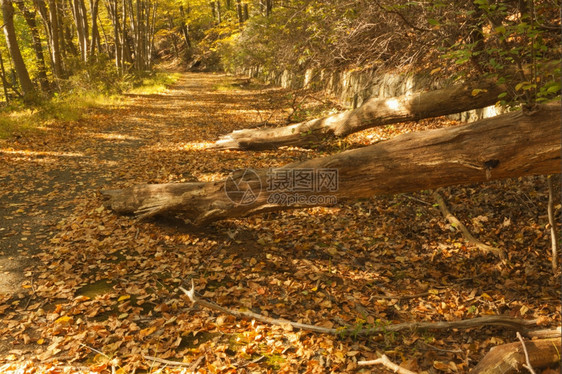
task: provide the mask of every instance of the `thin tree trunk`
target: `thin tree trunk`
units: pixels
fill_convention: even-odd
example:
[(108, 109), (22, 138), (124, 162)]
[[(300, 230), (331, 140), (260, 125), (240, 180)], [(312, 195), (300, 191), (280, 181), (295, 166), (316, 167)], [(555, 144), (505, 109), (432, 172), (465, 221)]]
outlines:
[(189, 34), (189, 29), (187, 23), (186, 25), (185, 16), (183, 5), (179, 7), (181, 18), (181, 28), (185, 43), (187, 48), (191, 48), (192, 46)]
[(89, 55), (91, 56), (95, 55), (95, 48), (99, 41), (99, 39), (98, 18), (99, 0), (90, 0), (91, 22), (92, 26), (91, 27), (91, 38)]
[(156, 24), (157, 9), (158, 1), (153, 2), (153, 7), (151, 16), (151, 20), (149, 29), (149, 33), (147, 37), (148, 43), (147, 50), (148, 64), (151, 69), (152, 69), (153, 61), (154, 43)]
[(6, 74), (4, 66), (3, 59), (1, 52), (0, 53), (0, 71), (3, 89), (6, 102), (7, 103), (11, 102), (10, 101), (8, 90), (8, 83), (6, 79)]
[(379, 194), (395, 194), (461, 184), (471, 184), (490, 180), (533, 175), (560, 173), (561, 162), (560, 121), (561, 106), (557, 103), (543, 106), (533, 113), (514, 112), (460, 126), (405, 134), (374, 145), (322, 158), (318, 158), (288, 165), (272, 171), (264, 169), (238, 171), (223, 181), (150, 185), (140, 185), (121, 190), (103, 191), (106, 206), (119, 213), (136, 214), (145, 217), (163, 214), (180, 214), (198, 226), (218, 220), (245, 216), (266, 211), (285, 210), (317, 205), (332, 205), (335, 199), (367, 198)]
[(216, 2), (217, 18), (217, 23), (221, 25), (222, 19), (221, 9), (220, 0), (217, 0)]
[(127, 28), (127, 18), (128, 14), (127, 5), (127, 0), (123, 0), (122, 5), (123, 9), (122, 28), (122, 59), (123, 69), (125, 66), (125, 62), (131, 64), (132, 62), (132, 49), (129, 42), (129, 34)]
[(76, 29), (81, 57), (82, 61), (86, 62), (88, 60), (89, 52), (89, 46), (88, 25), (86, 12), (85, 7), (84, 0), (72, 0), (72, 7), (71, 7)]
[(121, 35), (119, 23), (118, 6), (117, 0), (108, 0), (106, 3), (106, 7), (107, 9), (113, 24), (114, 49), (115, 57), (115, 64), (118, 71), (122, 74), (122, 68), (121, 59), (122, 55), (121, 48), (121, 43), (120, 41)]
[(37, 27), (36, 16), (35, 12), (30, 11), (24, 4), (23, 0), (15, 1), (21, 13), (22, 13), (31, 33), (33, 44), (33, 48), (35, 55), (38, 68), (38, 78), (41, 89), (44, 92), (48, 92), (50, 89), (48, 80), (47, 75), (47, 69), (45, 63), (44, 55), (38, 28)]
[[(99, 24), (98, 29), (101, 30), (101, 34), (98, 31), (97, 41), (98, 39), (98, 49), (101, 53), (103, 52), (108, 55), (111, 56), (111, 54), (109, 44), (109, 39), (105, 29), (99, 13), (98, 14), (97, 18), (98, 26)], [(102, 47), (101, 36), (102, 34), (103, 36), (103, 41), (104, 39), (103, 46), (103, 50)]]
[(59, 16), (56, 16), (57, 8), (53, 5), (55, 1), (50, 1), (48, 10), (44, 0), (34, 0), (35, 9), (39, 12), (44, 26), (48, 41), (48, 46), (52, 71), (55, 78), (61, 78), (63, 74), (62, 62), (59, 45), (59, 30), (58, 32), (59, 25), (57, 21)]
[(401, 122), (452, 114), (493, 105), (497, 100), (497, 96), (505, 89), (487, 82), (472, 86), (454, 86), (449, 88), (386, 99), (373, 98), (368, 100), (359, 108), (322, 118), (276, 128), (266, 128), (238, 130), (223, 136), (216, 143), (216, 148), (250, 150), (271, 149), (283, 146), (310, 146), (331, 138), (345, 136), (369, 128)]
[(65, 74), (63, 68), (62, 56), (65, 50), (64, 45), (64, 40), (63, 25), (60, 21), (58, 5), (56, 0), (49, 0), (49, 19), (50, 21), (52, 38), (51, 43), (51, 49), (53, 65), (53, 72), (56, 78), (63, 78)]
[(8, 49), (21, 87), (24, 98), (24, 100), (32, 100), (35, 95), (35, 88), (30, 78), (28, 70), (21, 53), (17, 39), (14, 21), (14, 8), (11, 0), (1, 0), (4, 25), (4, 32)]
[(242, 25), (244, 21), (243, 10), (241, 2), (241, 0), (236, 0), (237, 4), (236, 3), (236, 7), (238, 18), (239, 24)]

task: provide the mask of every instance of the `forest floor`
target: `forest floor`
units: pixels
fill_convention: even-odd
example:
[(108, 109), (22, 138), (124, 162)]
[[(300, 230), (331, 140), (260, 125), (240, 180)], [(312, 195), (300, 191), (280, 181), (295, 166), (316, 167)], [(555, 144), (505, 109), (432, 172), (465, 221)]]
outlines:
[[(183, 281), (192, 281), (201, 297), (233, 310), (248, 309), (268, 316), (327, 327), (365, 327), (417, 321), (448, 321), (498, 314), (525, 319), (538, 319), (543, 327), (560, 326), (560, 273), (552, 274), (547, 210), (548, 190), (545, 176), (444, 189), (442, 193), (450, 209), (480, 240), (505, 249), (510, 259), (505, 263), (466, 244), (461, 234), (443, 218), (429, 191), (344, 202), (332, 207), (279, 212), (216, 223), (203, 228), (194, 228), (176, 218), (158, 218), (143, 222), (105, 210), (99, 191), (146, 183), (220, 180), (238, 168), (274, 167), (385, 139), (410, 131), (457, 124), (443, 119), (396, 125), (363, 132), (316, 150), (293, 148), (260, 152), (215, 151), (205, 147), (219, 136), (236, 129), (268, 124), (285, 124), (292, 101), (289, 91), (219, 74), (186, 73), (163, 94), (127, 96), (120, 105), (91, 109), (79, 122), (53, 122), (37, 131), (0, 142), (0, 372), (43, 370), (47, 371), (152, 372), (159, 368), (205, 372), (333, 372), (368, 371), (385, 372), (382, 367), (360, 369), (356, 361), (373, 359), (384, 353), (396, 364), (417, 372), (467, 372), (495, 345), (517, 341), (515, 331), (493, 326), (462, 330), (387, 332), (368, 337), (327, 335), (242, 320), (194, 305), (177, 289)], [(155, 359), (183, 362), (184, 366), (164, 364)], [(556, 215), (559, 223), (561, 203), (557, 192)]]

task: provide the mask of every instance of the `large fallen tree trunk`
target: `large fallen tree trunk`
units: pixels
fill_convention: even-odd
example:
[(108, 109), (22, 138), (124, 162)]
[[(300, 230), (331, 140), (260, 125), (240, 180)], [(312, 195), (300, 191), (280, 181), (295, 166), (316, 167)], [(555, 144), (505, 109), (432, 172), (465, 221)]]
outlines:
[[(376, 194), (393, 194), (460, 184), (467, 184), (520, 176), (561, 173), (560, 104), (540, 106), (534, 113), (514, 112), (460, 126), (405, 134), (374, 145), (326, 157), (290, 164), (278, 169), (242, 170), (234, 173), (225, 180), (212, 182), (140, 185), (120, 190), (103, 191), (106, 206), (118, 212), (146, 217), (162, 214), (182, 213), (183, 217), (198, 225), (222, 219), (246, 216), (255, 213), (317, 205), (331, 205), (336, 200), (370, 197)], [(310, 177), (311, 185), (306, 185), (306, 176)]]
[(282, 146), (309, 146), (334, 137), (342, 137), (369, 128), (396, 123), (452, 114), (493, 105), (498, 101), (498, 95), (505, 91), (505, 87), (495, 85), (491, 83), (482, 83), (474, 86), (455, 86), (448, 88), (385, 99), (373, 98), (369, 99), (359, 108), (330, 116), (281, 127), (238, 130), (223, 136), (215, 143), (214, 148), (248, 150), (272, 149)]

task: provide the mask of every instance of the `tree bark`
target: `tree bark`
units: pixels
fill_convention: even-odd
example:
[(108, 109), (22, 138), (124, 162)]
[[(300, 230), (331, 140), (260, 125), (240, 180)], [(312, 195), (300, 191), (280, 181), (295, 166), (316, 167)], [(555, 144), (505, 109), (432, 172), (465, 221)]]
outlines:
[(492, 105), (498, 101), (498, 95), (506, 89), (491, 83), (486, 82), (471, 86), (455, 86), (448, 88), (385, 99), (372, 98), (367, 101), (359, 108), (330, 116), (277, 128), (246, 129), (235, 131), (222, 137), (214, 144), (217, 149), (227, 149), (250, 150), (272, 149), (282, 146), (311, 146), (329, 138), (342, 137), (369, 128), (407, 121), (411, 121), (451, 114), (484, 107)]
[(32, 99), (35, 94), (35, 88), (31, 80), (26, 66), (21, 53), (17, 39), (14, 23), (14, 8), (11, 0), (2, 0), (1, 4), (4, 24), (4, 32), (8, 49), (11, 56), (12, 60), (22, 91), (25, 100)]
[(49, 0), (49, 6), (48, 10), (44, 0), (34, 0), (34, 4), (39, 13), (44, 24), (49, 44), (49, 48), (52, 66), (52, 70), (55, 78), (62, 78), (63, 74), (63, 69), (59, 38), (60, 34), (56, 3), (52, 0)]
[[(473, 374), (505, 374), (525, 372), (524, 367), (526, 363), (523, 347), (520, 342), (494, 346), (470, 373)], [(541, 369), (555, 364), (560, 362), (561, 342), (560, 338), (534, 340), (525, 342), (525, 347), (529, 356), (531, 366), (535, 369)]]
[(18, 0), (16, 3), (26, 22), (30, 30), (31, 35), (33, 43), (33, 47), (37, 61), (36, 61), (38, 68), (38, 78), (42, 92), (47, 92), (50, 90), (49, 83), (47, 76), (47, 70), (45, 62), (41, 40), (38, 29), (36, 19), (36, 13), (28, 9), (23, 0)]
[(0, 51), (0, 78), (2, 82), (3, 90), (3, 91), (5, 98), (6, 103), (10, 103), (10, 99), (8, 91), (8, 83), (6, 79), (6, 74), (3, 61), (2, 53)]
[(106, 207), (123, 214), (135, 214), (145, 217), (163, 214), (181, 214), (195, 225), (201, 225), (218, 220), (245, 216), (266, 211), (285, 210), (316, 205), (332, 205), (334, 197), (341, 200), (370, 197), (377, 194), (394, 194), (461, 184), (468, 184), (520, 176), (561, 173), (560, 104), (549, 104), (541, 107), (532, 113), (514, 112), (460, 126), (405, 134), (377, 144), (326, 157), (290, 164), (274, 171), (279, 174), (297, 171), (301, 176), (312, 171), (316, 178), (320, 178), (320, 171), (326, 175), (337, 173), (337, 185), (323, 186), (317, 183), (312, 190), (299, 191), (295, 188), (283, 188), (278, 184), (272, 186), (272, 171), (264, 169), (238, 171), (225, 180), (209, 182), (137, 185), (123, 190), (111, 190), (102, 192)]
[(192, 46), (191, 41), (189, 34), (189, 28), (186, 22), (186, 18), (183, 6), (179, 6), (180, 13), (181, 17), (181, 28), (185, 43), (187, 48), (191, 49)]
[(91, 22), (92, 26), (91, 27), (91, 42), (90, 46), (89, 57), (95, 55), (95, 48), (99, 41), (99, 36), (98, 20), (99, 0), (90, 0)]
[(72, 0), (71, 8), (75, 24), (81, 54), (81, 58), (83, 62), (87, 62), (89, 55), (89, 37), (87, 15), (85, 5), (83, 0)]

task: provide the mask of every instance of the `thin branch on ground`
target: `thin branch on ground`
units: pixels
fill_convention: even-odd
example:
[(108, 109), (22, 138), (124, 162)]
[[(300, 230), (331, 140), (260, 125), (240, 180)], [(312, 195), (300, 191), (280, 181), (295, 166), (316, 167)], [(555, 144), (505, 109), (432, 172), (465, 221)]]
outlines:
[(387, 356), (383, 354), (379, 359), (372, 360), (368, 361), (358, 361), (357, 365), (362, 366), (367, 366), (380, 364), (386, 367), (396, 373), (403, 374), (416, 374), (416, 373), (402, 367), (392, 362)]
[(529, 327), (536, 326), (538, 320), (525, 320), (502, 316), (484, 316), (471, 319), (455, 321), (421, 322), (411, 322), (370, 327), (371, 328), (358, 329), (351, 326), (347, 326), (339, 328), (328, 328), (281, 319), (277, 319), (265, 316), (249, 311), (237, 311), (225, 308), (212, 302), (207, 301), (196, 296), (195, 291), (194, 283), (192, 278), (191, 290), (187, 290), (180, 286), (179, 289), (189, 298), (192, 303), (242, 319), (251, 319), (265, 323), (291, 329), (298, 329), (316, 332), (324, 334), (339, 335), (369, 336), (381, 333), (417, 330), (443, 330), (459, 328), (470, 329), (485, 326), (499, 326), (522, 331), (526, 333)]
[(391, 299), (389, 300), (395, 299), (399, 300), (410, 299), (427, 296), (431, 294), (430, 292), (429, 292), (418, 293), (420, 294), (408, 295), (374, 295), (370, 297), (370, 300), (375, 299)]
[(492, 253), (499, 257), (500, 259), (505, 260), (506, 256), (505, 252), (501, 249), (493, 246), (488, 245), (482, 242), (473, 236), (463, 223), (457, 219), (449, 210), (444, 200), (440, 194), (436, 190), (433, 194), (434, 198), (437, 202), (440, 210), (443, 216), (449, 221), (451, 225), (458, 229), (462, 234), (466, 241), (470, 244), (485, 252)]
[(183, 366), (188, 367), (192, 366), (192, 363), (190, 363), (175, 361), (163, 359), (156, 357), (147, 355), (143, 355), (144, 358), (151, 361), (167, 365), (176, 366)]
[(463, 353), (463, 351), (458, 349), (445, 349), (436, 347), (431, 345), (424, 342), (421, 342), (421, 343), (425, 349), (430, 350), (434, 350), (439, 352), (454, 353)]
[(522, 365), (532, 374), (536, 374), (534, 370), (531, 365), (528, 352), (524, 341), (520, 333), (518, 331), (516, 334), (517, 337), (520, 341), (521, 342), (525, 357), (526, 363), (526, 365)]
[(549, 198), (547, 206), (548, 217), (550, 228), (551, 238), (552, 264), (552, 268), (553, 272), (556, 272), (558, 265), (558, 232), (556, 228), (556, 221), (554, 217), (554, 204), (553, 193), (552, 176), (548, 176), (547, 179), (549, 195)]

